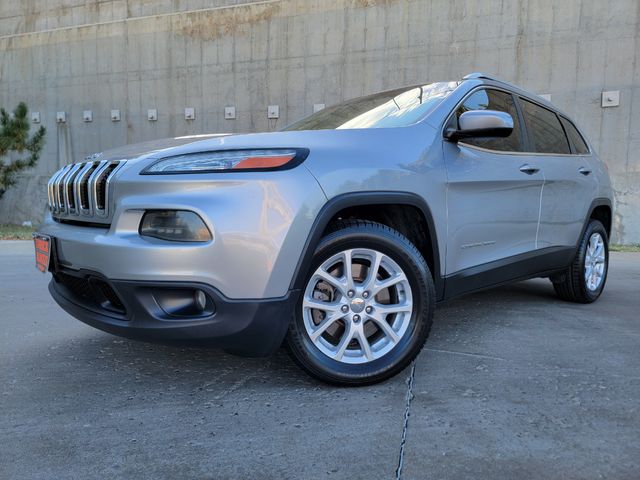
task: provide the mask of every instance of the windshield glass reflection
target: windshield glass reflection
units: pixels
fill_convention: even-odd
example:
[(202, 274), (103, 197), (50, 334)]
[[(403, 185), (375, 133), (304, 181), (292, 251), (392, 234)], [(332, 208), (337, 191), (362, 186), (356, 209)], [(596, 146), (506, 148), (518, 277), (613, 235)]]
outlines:
[(426, 85), (393, 90), (354, 99), (325, 109), (295, 123), (285, 128), (284, 131), (299, 130), (344, 129), (383, 128), (409, 126), (421, 120), (458, 86), (459, 82), (439, 82)]

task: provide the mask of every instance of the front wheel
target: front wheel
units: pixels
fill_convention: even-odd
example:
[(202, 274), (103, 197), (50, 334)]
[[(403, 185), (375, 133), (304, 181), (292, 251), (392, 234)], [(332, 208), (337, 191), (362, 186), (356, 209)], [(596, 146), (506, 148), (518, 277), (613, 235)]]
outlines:
[(329, 383), (348, 385), (361, 385), (379, 382), (396, 374), (409, 365), (424, 345), (431, 326), (435, 296), (433, 281), (428, 267), (421, 254), (411, 242), (398, 232), (380, 224), (362, 221), (345, 221), (323, 239), (316, 250), (306, 284), (289, 329), (286, 342), (293, 359), (311, 375)]
[(604, 288), (607, 276), (609, 255), (608, 244), (608, 235), (602, 223), (597, 220), (591, 220), (584, 233), (577, 252), (573, 262), (566, 271), (551, 279), (557, 295), (564, 300), (580, 303), (591, 303), (598, 299)]

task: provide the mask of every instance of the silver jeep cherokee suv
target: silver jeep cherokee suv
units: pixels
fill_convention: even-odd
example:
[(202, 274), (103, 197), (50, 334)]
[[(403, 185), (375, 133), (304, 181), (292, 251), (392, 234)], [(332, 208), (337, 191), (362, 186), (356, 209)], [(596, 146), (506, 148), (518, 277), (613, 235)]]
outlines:
[(542, 98), (482, 74), (470, 74), (461, 81), (414, 86), (362, 97), (322, 110), (278, 132), (246, 135), (188, 137), (131, 146), (100, 154), (62, 168), (48, 184), (50, 214), (35, 237), (37, 265), (53, 274), (49, 289), (54, 299), (69, 313), (92, 326), (121, 336), (154, 341), (195, 341), (244, 355), (268, 355), (285, 342), (294, 360), (310, 374), (330, 383), (355, 385), (381, 381), (403, 370), (421, 350), (431, 327), (434, 304), (458, 295), (530, 277), (549, 277), (561, 299), (589, 304), (599, 297), (606, 281), (612, 212), (612, 192), (607, 170), (572, 121)]

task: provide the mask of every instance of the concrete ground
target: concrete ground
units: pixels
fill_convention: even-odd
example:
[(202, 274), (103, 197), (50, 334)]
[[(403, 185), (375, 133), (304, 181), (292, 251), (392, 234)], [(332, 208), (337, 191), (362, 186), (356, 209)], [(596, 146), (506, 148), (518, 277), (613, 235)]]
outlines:
[(317, 383), (296, 368), (282, 352), (269, 359), (242, 359), (217, 351), (148, 345), (110, 336), (74, 320), (54, 304), (45, 288), (49, 278), (35, 270), (30, 242), (0, 242), (0, 479), (135, 478), (309, 478), (393, 479), (400, 463), (402, 479), (489, 479), (538, 478), (552, 479), (640, 479), (640, 254), (612, 254), (611, 272), (605, 293), (597, 304), (582, 306), (556, 300), (549, 281), (535, 280), (465, 297), (438, 307), (432, 336), (413, 367), (382, 385), (356, 389), (333, 388)]

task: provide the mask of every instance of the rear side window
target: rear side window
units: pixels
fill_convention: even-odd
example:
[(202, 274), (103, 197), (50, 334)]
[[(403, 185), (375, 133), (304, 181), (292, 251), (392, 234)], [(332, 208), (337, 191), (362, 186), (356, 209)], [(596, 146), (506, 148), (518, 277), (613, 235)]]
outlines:
[(510, 136), (503, 138), (472, 138), (461, 140), (461, 143), (499, 151), (522, 151), (521, 133), (521, 129), (515, 103), (511, 94), (502, 91), (489, 89), (483, 89), (477, 91), (470, 95), (458, 109), (454, 118), (457, 127), (458, 119), (464, 112), (475, 110), (494, 110), (510, 114), (513, 119), (514, 125), (514, 129)]
[(565, 134), (557, 115), (552, 111), (524, 99), (522, 99), (523, 111), (526, 125), (531, 137), (533, 151), (537, 153), (560, 154), (571, 154), (568, 140)]
[(560, 119), (571, 144), (573, 145), (576, 154), (581, 155), (589, 154), (589, 150), (587, 145), (584, 139), (573, 124), (568, 120), (561, 116)]

